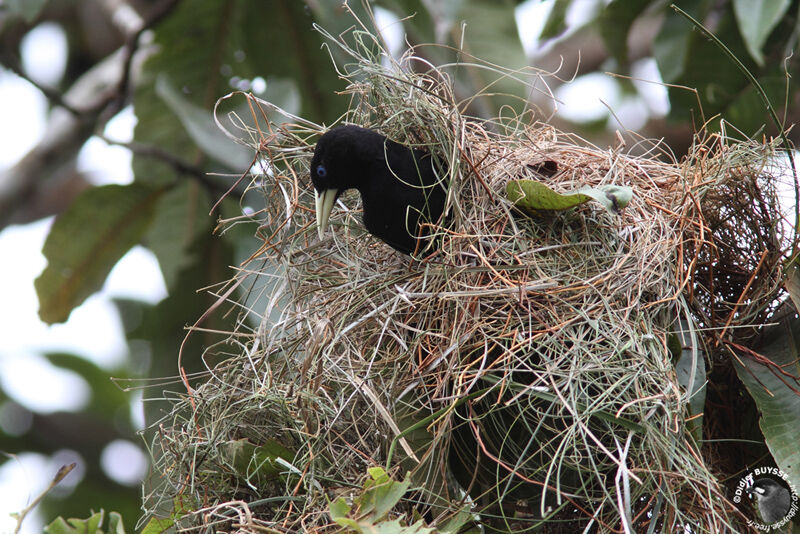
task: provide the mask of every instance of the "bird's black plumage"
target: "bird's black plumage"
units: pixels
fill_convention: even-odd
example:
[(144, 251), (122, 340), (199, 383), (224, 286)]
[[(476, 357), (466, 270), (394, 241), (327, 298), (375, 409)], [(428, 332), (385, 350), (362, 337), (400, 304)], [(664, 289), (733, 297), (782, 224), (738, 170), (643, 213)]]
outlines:
[(403, 146), (374, 131), (356, 126), (348, 125), (329, 130), (319, 139), (311, 163), (310, 172), (317, 199), (317, 218), (320, 235), (324, 232), (334, 202), (343, 191), (354, 188), (360, 192), (363, 206), (363, 222), (368, 231), (402, 253), (409, 254), (424, 248), (425, 243), (418, 243), (418, 238), (427, 236), (422, 224), (436, 223), (443, 213), (447, 186), (436, 171), (432, 156), (428, 152)]

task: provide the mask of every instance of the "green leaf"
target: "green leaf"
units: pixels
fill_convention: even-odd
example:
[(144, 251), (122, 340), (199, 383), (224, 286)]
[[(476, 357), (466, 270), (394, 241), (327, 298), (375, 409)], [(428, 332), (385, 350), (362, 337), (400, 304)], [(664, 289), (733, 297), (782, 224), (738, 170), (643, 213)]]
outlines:
[(358, 532), (360, 533), (373, 532), (377, 531), (375, 526), (370, 520), (365, 520), (361, 522), (345, 517), (337, 517), (335, 520), (336, 523), (342, 526), (347, 527), (352, 531)]
[[(496, 96), (492, 98), (482, 98), (472, 101), (474, 113), (489, 117), (498, 116), (501, 105), (508, 105), (520, 111), (530, 90), (525, 84), (504, 76), (502, 72), (465, 65), (480, 60), (514, 71), (517, 77), (524, 79), (529, 78), (523, 71), (530, 66), (521, 42), (514, 13), (515, 2), (508, 0), (450, 0), (434, 2), (426, 2), (418, 0), (383, 0), (382, 4), (402, 17), (415, 12), (414, 18), (404, 22), (413, 44), (429, 44), (434, 42), (454, 47), (452, 51), (435, 46), (425, 46), (417, 50), (419, 54), (430, 59), (436, 64), (459, 64), (459, 68), (451, 69), (460, 99), (467, 99), (483, 91), (515, 96), (520, 98)], [(455, 50), (463, 44), (468, 56)]]
[(389, 521), (383, 521), (375, 522), (369, 519), (354, 520), (342, 517), (340, 517), (335, 521), (341, 525), (348, 528), (348, 532), (355, 532), (359, 534), (432, 534), (437, 531), (432, 528), (426, 527), (421, 520), (411, 525), (405, 525), (400, 518)]
[(706, 368), (704, 355), (699, 349), (699, 341), (693, 324), (686, 319), (680, 319), (679, 324), (679, 329), (676, 333), (680, 344), (680, 356), (675, 366), (676, 375), (679, 384), (686, 392), (689, 399), (688, 406), (691, 419), (688, 424), (690, 432), (698, 443), (702, 440), (702, 432), (703, 428), (702, 415), (704, 410), (706, 395)]
[(480, 532), (480, 530), (476, 527), (465, 531), (464, 527), (469, 523), (473, 523), (475, 520), (474, 515), (470, 512), (468, 503), (464, 507), (446, 522), (437, 530), (443, 534), (456, 534), (461, 533), (463, 534), (475, 532)]
[(151, 517), (140, 534), (161, 534), (169, 530), (174, 527), (175, 523), (174, 519)]
[[(399, 17), (410, 17), (403, 21), (403, 27), (411, 44), (428, 44), (437, 42), (436, 35), (437, 26), (441, 28), (436, 22), (442, 19), (440, 12), (453, 13), (455, 9), (453, 0), (447, 0), (438, 2), (429, 9), (426, 5), (425, 0), (379, 0), (378, 4), (391, 11)], [(362, 15), (358, 8), (358, 4), (351, 3), (351, 8), (355, 8), (356, 13), (360, 18)], [(436, 56), (437, 61), (442, 58), (440, 54), (431, 54)], [(330, 29), (327, 24), (327, 19), (325, 19), (325, 28)], [(436, 11), (436, 18), (431, 11)], [(429, 53), (433, 51), (425, 51)]]
[(523, 179), (510, 181), (507, 185), (506, 193), (515, 206), (535, 216), (540, 210), (564, 210), (572, 208), (593, 199), (603, 205), (608, 211), (615, 213), (627, 206), (632, 197), (632, 191), (629, 187), (608, 185), (597, 188), (581, 188), (571, 193), (562, 194), (554, 191), (544, 184), (534, 180)]
[[(748, 137), (754, 137), (771, 122), (759, 91), (750, 84), (732, 101), (727, 111), (726, 118)], [(777, 67), (773, 73), (762, 75), (758, 80), (761, 87), (774, 108), (780, 108), (786, 94), (787, 84), (786, 76)]]
[(767, 366), (757, 362), (752, 357), (746, 356), (734, 360), (735, 369), (759, 409), (760, 415), (759, 425), (765, 438), (766, 443), (778, 467), (786, 473), (790, 482), (796, 487), (800, 487), (800, 443), (797, 439), (797, 423), (800, 419), (800, 385), (794, 377), (800, 376), (800, 365), (798, 349), (800, 345), (800, 319), (795, 317), (794, 310), (787, 307), (777, 323), (765, 328), (761, 342), (753, 350), (769, 359), (774, 365)]
[[(514, 2), (507, 0), (472, 0), (468, 2), (454, 3), (458, 9), (455, 15), (455, 23), (450, 32), (452, 44), (458, 46), (461, 35), (461, 21), (465, 23), (465, 48), (474, 57), (519, 73), (530, 66), (520, 39), (514, 11)], [(501, 77), (498, 73), (473, 68), (467, 79), (472, 83), (472, 95), (487, 88), (489, 92), (521, 96), (527, 99), (529, 88), (517, 81)], [(519, 111), (524, 104), (516, 99), (509, 99), (484, 100), (484, 104), (497, 108), (487, 112), (493, 115), (499, 115), (497, 105), (508, 104)], [(473, 61), (466, 58), (461, 59), (467, 61)], [(519, 75), (525, 80), (525, 75)]]
[[(321, 48), (323, 37), (312, 29), (313, 18), (303, 2), (292, 0), (221, 2), (214, 0), (195, 0), (179, 3), (154, 29), (154, 46), (159, 51), (149, 57), (143, 67), (143, 80), (156, 80), (165, 73), (186, 104), (190, 103), (195, 109), (211, 111), (218, 98), (241, 87), (241, 82), (263, 77), (269, 81), (277, 78), (294, 81), (301, 97), (301, 113), (307, 118), (318, 121), (333, 121), (346, 110), (348, 98), (335, 93), (344, 89), (325, 49)], [(187, 129), (157, 92), (155, 83), (142, 83), (137, 86), (134, 96), (134, 105), (138, 120), (134, 135), (134, 141), (150, 146), (157, 146), (205, 171), (229, 173), (232, 160), (223, 165), (211, 158), (205, 158)], [(167, 163), (135, 153), (133, 163), (136, 181), (164, 184), (175, 183), (175, 168)], [(222, 106), (217, 110), (223, 116), (234, 106)], [(244, 166), (235, 170), (242, 172), (248, 168)], [(212, 176), (210, 180), (219, 181), (223, 179)], [(340, 4), (336, 3), (336, 11), (341, 12)], [(253, 119), (246, 114), (242, 119)]]
[(47, 3), (48, 0), (7, 0), (5, 4), (10, 12), (22, 17), (25, 22), (30, 24), (35, 21), (41, 11)]
[(375, 467), (368, 469), (368, 471), (373, 480), (367, 480), (364, 485), (364, 491), (359, 501), (359, 514), (369, 514), (376, 519), (383, 518), (399, 501), (409, 488), (411, 481), (408, 476), (403, 482), (397, 482), (391, 479), (381, 467)]
[(800, 310), (800, 258), (795, 257), (790, 263), (786, 270), (786, 278), (785, 287), (792, 301), (796, 310)]
[(110, 512), (109, 517), (108, 534), (125, 534), (124, 526), (121, 515), (117, 512)]
[[(277, 77), (294, 80), (301, 95), (301, 110), (304, 117), (318, 122), (335, 120), (346, 110), (348, 99), (336, 93), (344, 89), (344, 83), (339, 79), (327, 50), (321, 46), (325, 38), (311, 27), (315, 20), (311, 11), (306, 8), (306, 3), (293, 0), (274, 0), (270, 2), (249, 2), (244, 4), (248, 9), (240, 11), (240, 26), (244, 31), (242, 47), (250, 54), (258, 54), (257, 61), (252, 62), (255, 73), (267, 79)], [(327, 4), (333, 12), (332, 17), (337, 19), (346, 28), (355, 24), (340, 2), (315, 2), (321, 4)], [(264, 20), (270, 21), (268, 32), (264, 30)], [(361, 2), (351, 2), (356, 6)]]
[(568, 8), (571, 3), (571, 0), (555, 0), (552, 8), (541, 32), (539, 36), (540, 40), (550, 39), (558, 36), (566, 30), (566, 16)]
[[(666, 80), (678, 85), (668, 88), (671, 107), (671, 116), (678, 120), (704, 120), (717, 114), (725, 112), (749, 84), (748, 79), (715, 43), (707, 38), (699, 31), (692, 31), (689, 36), (682, 75), (675, 80)], [(754, 68), (739, 34), (732, 10), (720, 11), (713, 33), (729, 50), (735, 56), (741, 59), (748, 70)], [(697, 92), (687, 91), (685, 87), (697, 88)]]
[(791, 4), (791, 0), (733, 0), (733, 9), (741, 35), (751, 56), (759, 66), (764, 66), (764, 60), (762, 48), (773, 29), (779, 23)]
[[(671, 9), (666, 9), (662, 25), (653, 43), (653, 54), (664, 82), (673, 83), (681, 78), (685, 70), (690, 48), (697, 36), (693, 29), (693, 25), (681, 15)], [(696, 0), (681, 3), (681, 8), (698, 20), (702, 20), (708, 9), (708, 3)]]
[(40, 305), (39, 314), (42, 320), (50, 324), (66, 321), (72, 310), (101, 287), (111, 269), (129, 249), (140, 241), (152, 219), (155, 203), (164, 191), (139, 184), (124, 185), (110, 185), (88, 189), (79, 196), (66, 211), (56, 219), (44, 244), (43, 252), (49, 264), (35, 281), (35, 285)]
[(346, 517), (349, 513), (351, 509), (351, 505), (348, 505), (345, 499), (341, 497), (330, 503), (329, 508), (329, 512), (333, 520), (338, 522), (338, 519)]
[(252, 150), (236, 143), (225, 135), (216, 125), (211, 110), (196, 106), (172, 86), (166, 74), (161, 73), (156, 80), (156, 92), (178, 118), (189, 135), (203, 152), (217, 161), (226, 165), (229, 169), (240, 172), (248, 167), (252, 161), (254, 155)]
[(365, 482), (361, 493), (354, 500), (356, 519), (345, 517), (353, 510), (342, 497), (329, 504), (329, 512), (333, 520), (338, 524), (358, 533), (416, 533), (433, 532), (432, 529), (425, 528), (421, 521), (411, 526), (404, 526), (399, 520), (391, 521), (385, 521), (385, 516), (392, 510), (409, 488), (411, 482), (408, 474), (403, 482), (397, 482), (391, 479), (382, 467), (373, 467), (368, 469), (370, 477)]
[(627, 40), (629, 32), (636, 18), (651, 4), (650, 0), (612, 0), (601, 13), (599, 18), (600, 32), (609, 53), (612, 57), (616, 58), (620, 65), (626, 65), (628, 61), (627, 54)]
[(179, 497), (173, 498), (173, 509), (168, 518), (151, 517), (140, 534), (161, 534), (168, 531), (173, 531), (178, 521), (194, 509), (186, 504), (186, 499)]
[(165, 193), (157, 202), (153, 221), (144, 239), (144, 244), (156, 255), (168, 290), (173, 289), (181, 272), (200, 259), (193, 247), (197, 240), (211, 231), (212, 218), (209, 214), (211, 200), (207, 191), (197, 183), (188, 180), (177, 184)]
[(62, 517), (59, 517), (44, 528), (45, 534), (97, 534), (100, 530), (104, 517), (104, 511), (95, 513), (86, 519), (69, 518), (65, 521)]

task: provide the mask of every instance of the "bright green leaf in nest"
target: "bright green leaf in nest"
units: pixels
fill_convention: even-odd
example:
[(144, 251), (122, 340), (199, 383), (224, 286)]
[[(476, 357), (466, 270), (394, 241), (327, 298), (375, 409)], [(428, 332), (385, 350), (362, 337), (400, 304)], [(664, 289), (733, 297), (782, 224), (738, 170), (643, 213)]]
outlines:
[(515, 206), (530, 214), (535, 215), (544, 210), (554, 210), (559, 211), (572, 208), (593, 199), (598, 202), (611, 213), (617, 213), (622, 209), (627, 206), (632, 198), (632, 189), (628, 187), (609, 185), (596, 188), (584, 187), (573, 192), (564, 194), (558, 193), (542, 183), (532, 180), (523, 179), (510, 181), (506, 187), (506, 193)]
[(334, 501), (329, 505), (329, 513), (334, 521), (353, 532), (362, 533), (403, 534), (423, 534), (436, 532), (431, 528), (425, 527), (421, 520), (407, 526), (401, 519), (386, 520), (386, 516), (398, 503), (410, 486), (410, 477), (407, 476), (403, 482), (393, 481), (381, 467), (373, 467), (368, 469), (370, 477), (365, 481), (361, 494), (354, 499), (354, 503), (357, 513), (357, 519), (347, 517), (353, 507), (349, 506), (342, 497)]
[(381, 467), (374, 467), (367, 470), (373, 480), (367, 480), (364, 485), (364, 492), (360, 501), (360, 508), (362, 513), (370, 513), (377, 518), (383, 517), (398, 503), (400, 499), (405, 493), (410, 485), (410, 479), (406, 478), (403, 482), (397, 482), (392, 480)]
[(169, 517), (151, 517), (142, 530), (141, 534), (160, 534), (171, 531), (175, 527), (177, 522), (183, 517), (192, 511), (192, 508), (186, 505), (186, 500), (177, 496), (173, 501), (173, 509)]
[(143, 529), (141, 534), (161, 534), (168, 531), (175, 526), (175, 521), (167, 518), (160, 518), (152, 517), (147, 523)]

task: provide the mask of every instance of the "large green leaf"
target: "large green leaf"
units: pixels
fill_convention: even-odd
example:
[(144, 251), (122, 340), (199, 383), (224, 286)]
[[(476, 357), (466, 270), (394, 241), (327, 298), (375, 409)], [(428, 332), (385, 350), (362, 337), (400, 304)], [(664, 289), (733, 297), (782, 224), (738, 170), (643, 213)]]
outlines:
[[(653, 55), (658, 65), (659, 71), (664, 82), (673, 83), (681, 77), (685, 68), (691, 40), (693, 36), (692, 25), (683, 17), (671, 9), (667, 9), (659, 32), (653, 42)], [(690, 6), (681, 6), (684, 10), (689, 11), (691, 15), (697, 19), (701, 18), (699, 12), (700, 1), (690, 2)]]
[(367, 513), (371, 514), (376, 518), (382, 518), (396, 505), (408, 489), (411, 482), (409, 476), (402, 482), (397, 482), (391, 479), (385, 471), (380, 467), (372, 467), (367, 470), (371, 478), (366, 481), (364, 485), (364, 491), (359, 501), (361, 513)]
[(601, 35), (611, 56), (615, 58), (622, 65), (626, 65), (628, 61), (627, 52), (627, 40), (630, 29), (638, 16), (651, 4), (651, 0), (612, 0), (601, 13), (599, 18), (600, 30)]
[(453, 0), (448, 0), (426, 5), (425, 0), (379, 0), (379, 4), (392, 12), (397, 16), (405, 19), (403, 23), (407, 36), (412, 44), (431, 43), (437, 42), (436, 36), (437, 20), (434, 16), (434, 11), (440, 18), (442, 13), (450, 13), (454, 10)]
[(156, 80), (156, 92), (178, 118), (188, 134), (205, 154), (224, 164), (231, 170), (238, 171), (247, 168), (253, 158), (253, 151), (238, 144), (224, 134), (217, 126), (210, 110), (195, 105), (181, 94), (170, 82), (167, 74), (161, 73)]
[[(726, 114), (726, 118), (739, 129), (750, 137), (755, 137), (757, 132), (766, 126), (770, 131), (774, 125), (768, 115), (761, 96), (754, 86), (747, 86), (731, 103)], [(761, 76), (758, 81), (774, 108), (779, 109), (785, 98), (788, 80), (785, 75), (778, 66), (773, 72)]]
[(785, 286), (795, 308), (796, 309), (800, 310), (800, 261), (796, 256), (786, 269), (786, 279)]
[[(515, 72), (515, 76), (529, 82), (530, 75), (523, 74), (522, 70), (530, 66), (520, 39), (514, 11), (514, 3), (510, 0), (472, 0), (468, 2), (454, 3), (457, 8), (450, 32), (450, 45), (459, 46), (462, 34), (462, 22), (464, 26), (464, 42), (466, 51), (474, 57)], [(485, 91), (517, 96), (524, 99), (506, 98), (483, 99), (482, 103), (488, 108), (483, 112), (493, 115), (499, 115), (501, 106), (509, 105), (521, 112), (530, 89), (518, 80), (503, 77), (500, 73), (473, 67), (469, 72), (462, 72), (460, 78), (462, 84), (470, 82), (472, 94)], [(467, 57), (458, 59), (468, 62), (474, 61)]]
[(185, 180), (169, 190), (159, 199), (151, 226), (144, 239), (144, 243), (157, 257), (167, 288), (171, 290), (181, 272), (200, 259), (199, 255), (192, 250), (195, 241), (210, 232), (212, 219), (209, 215), (211, 201), (207, 191), (196, 182)]
[[(447, 0), (432, 2), (417, 0), (381, 0), (381, 4), (402, 18), (414, 14), (412, 18), (405, 20), (404, 25), (412, 44), (435, 44), (451, 47), (427, 46), (418, 48), (416, 53), (440, 65), (444, 64), (459, 65), (451, 68), (458, 96), (462, 100), (470, 100), (479, 92), (498, 93), (514, 97), (497, 97), (472, 101), (475, 107), (469, 111), (485, 116), (497, 116), (501, 105), (510, 105), (521, 111), (530, 89), (525, 84), (513, 79), (494, 67), (484, 68), (466, 65), (483, 61), (514, 72), (516, 77), (526, 80), (530, 76), (522, 72), (529, 64), (520, 40), (514, 11), (515, 3), (511, 0)], [(463, 44), (464, 55), (458, 51)]]
[(399, 518), (391, 521), (381, 521), (375, 522), (370, 519), (362, 519), (356, 520), (343, 517), (338, 517), (336, 522), (347, 528), (347, 532), (355, 532), (359, 534), (432, 534), (436, 532), (433, 528), (425, 527), (421, 520), (409, 525), (405, 525)]
[(148, 521), (141, 531), (141, 534), (162, 534), (170, 532), (175, 532), (175, 527), (178, 521), (186, 515), (193, 511), (194, 507), (186, 504), (188, 500), (177, 496), (173, 501), (173, 509), (168, 517), (158, 517), (152, 516)]
[(552, 8), (544, 25), (539, 37), (541, 39), (548, 39), (556, 37), (562, 33), (567, 29), (566, 20), (567, 11), (571, 3), (571, 0), (554, 0)]
[[(685, 51), (684, 66), (681, 76), (670, 81), (679, 85), (669, 87), (672, 117), (681, 120), (699, 119), (702, 105), (703, 118), (708, 118), (725, 111), (746, 87), (749, 83), (746, 77), (715, 43), (707, 39), (699, 31), (691, 31)], [(713, 34), (737, 57), (744, 63), (745, 67), (753, 71), (755, 66), (749, 57), (738, 31), (732, 10), (720, 12)], [(697, 88), (697, 93), (689, 91), (685, 87)]]
[(66, 321), (71, 311), (93, 293), (101, 288), (106, 277), (115, 264), (131, 247), (139, 242), (151, 222), (156, 202), (163, 193), (163, 189), (136, 184), (124, 185), (108, 185), (87, 190), (78, 197), (69, 208), (56, 219), (44, 244), (43, 252), (49, 263), (35, 283), (40, 304), (39, 315), (44, 322), (53, 323)]
[(791, 483), (800, 488), (800, 441), (798, 441), (798, 422), (800, 418), (800, 384), (796, 377), (800, 376), (799, 344), (800, 340), (800, 319), (796, 318), (793, 310), (786, 309), (776, 324), (766, 328), (761, 343), (754, 349), (773, 363), (769, 366), (756, 362), (753, 357), (743, 356), (735, 361), (735, 369), (755, 402), (761, 414), (759, 424), (769, 449), (779, 468), (786, 473)]
[(762, 48), (771, 32), (782, 18), (792, 3), (791, 0), (733, 0), (733, 8), (741, 35), (752, 58), (760, 65), (764, 64)]
[[(294, 0), (273, 0), (269, 3), (251, 0), (242, 4), (243, 9), (239, 10), (239, 27), (244, 31), (242, 47), (253, 59), (249, 62), (254, 75), (292, 79), (297, 83), (301, 96), (301, 113), (303, 117), (319, 122), (330, 122), (337, 118), (346, 110), (349, 100), (336, 93), (344, 89), (344, 83), (339, 79), (327, 50), (323, 48), (324, 38), (312, 26), (315, 21), (314, 12), (306, 8), (305, 2)], [(322, 3), (332, 7), (334, 11), (333, 17), (349, 26), (354, 24), (340, 2), (333, 0), (322, 0)], [(264, 20), (269, 20), (269, 32), (264, 29)], [(352, 2), (355, 6), (360, 2)]]

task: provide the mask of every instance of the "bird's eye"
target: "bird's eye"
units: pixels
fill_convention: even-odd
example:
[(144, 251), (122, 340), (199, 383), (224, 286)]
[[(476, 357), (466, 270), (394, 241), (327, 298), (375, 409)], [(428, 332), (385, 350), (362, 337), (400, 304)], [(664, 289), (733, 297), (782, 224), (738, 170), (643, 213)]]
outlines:
[(322, 178), (326, 177), (327, 173), (327, 171), (325, 167), (321, 165), (319, 165), (316, 170), (318, 177)]

